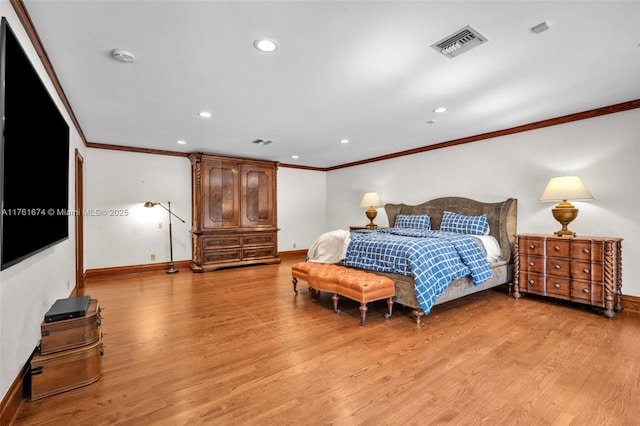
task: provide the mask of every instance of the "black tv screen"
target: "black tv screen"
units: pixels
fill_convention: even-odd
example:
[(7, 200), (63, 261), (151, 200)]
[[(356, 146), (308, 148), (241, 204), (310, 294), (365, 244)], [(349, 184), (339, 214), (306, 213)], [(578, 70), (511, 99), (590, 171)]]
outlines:
[(7, 19), (2, 18), (0, 40), (0, 111), (2, 115), (2, 136), (0, 156), (0, 194), (2, 202), (1, 229), (2, 234), (1, 269), (5, 269), (68, 238), (69, 232), (68, 202), (69, 198), (69, 128), (65, 120), (8, 24)]

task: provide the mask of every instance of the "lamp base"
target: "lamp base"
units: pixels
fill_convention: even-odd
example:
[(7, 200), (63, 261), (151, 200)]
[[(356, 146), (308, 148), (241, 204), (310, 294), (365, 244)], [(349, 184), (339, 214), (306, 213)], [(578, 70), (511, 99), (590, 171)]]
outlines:
[(563, 227), (558, 231), (554, 232), (555, 235), (560, 236), (576, 236), (575, 232), (569, 230), (567, 226), (577, 217), (578, 213), (578, 209), (576, 208), (570, 203), (564, 200), (556, 206), (552, 211), (554, 217)]
[(166, 274), (174, 274), (179, 272), (179, 270), (174, 268), (174, 264), (172, 263), (170, 266), (169, 270), (166, 271)]
[(377, 210), (375, 208), (371, 207), (365, 213), (367, 217), (370, 221), (371, 222), (365, 226), (368, 228), (377, 228), (377, 225), (372, 221), (376, 218), (377, 214)]
[(576, 233), (569, 230), (565, 228), (562, 229), (558, 231), (554, 232), (554, 235), (561, 236), (576, 236)]

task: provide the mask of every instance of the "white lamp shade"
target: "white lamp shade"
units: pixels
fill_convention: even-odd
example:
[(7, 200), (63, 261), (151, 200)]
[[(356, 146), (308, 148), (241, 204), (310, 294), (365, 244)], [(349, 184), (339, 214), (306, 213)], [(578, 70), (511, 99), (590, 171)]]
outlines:
[(374, 192), (368, 192), (370, 193), (365, 193), (361, 201), (360, 206), (361, 207), (379, 207), (383, 206), (383, 203), (382, 203), (378, 194)]
[(552, 178), (541, 196), (540, 201), (549, 202), (568, 200), (580, 201), (593, 200), (593, 196), (586, 187), (578, 176), (565, 176)]

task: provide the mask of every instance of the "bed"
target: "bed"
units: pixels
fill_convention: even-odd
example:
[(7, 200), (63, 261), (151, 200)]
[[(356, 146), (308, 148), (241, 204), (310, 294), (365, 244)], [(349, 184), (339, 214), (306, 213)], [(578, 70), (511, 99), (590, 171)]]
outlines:
[[(389, 228), (395, 228), (397, 219), (405, 220), (409, 217), (416, 217), (427, 214), (430, 220), (430, 229), (439, 230), (445, 214), (451, 216), (450, 212), (470, 217), (487, 215), (488, 227), (487, 234), (495, 238), (498, 244), (499, 255), (495, 257), (489, 264), (489, 275), (486, 274), (481, 283), (474, 283), (474, 278), (468, 275), (455, 279), (449, 283), (443, 293), (437, 296), (432, 303), (436, 305), (480, 291), (512, 282), (514, 269), (513, 258), (517, 219), (517, 199), (510, 198), (500, 202), (487, 203), (461, 197), (444, 197), (425, 202), (417, 205), (395, 204), (388, 204), (384, 206), (389, 222)], [(388, 277), (394, 281), (396, 289), (394, 301), (412, 309), (418, 323), (426, 311), (416, 295), (416, 283), (413, 276), (408, 276), (395, 273), (372, 271)], [(373, 270), (366, 266), (357, 268)], [(356, 237), (356, 233), (352, 233), (352, 240)], [(371, 234), (377, 231), (363, 231)], [(342, 261), (347, 267), (351, 264)]]

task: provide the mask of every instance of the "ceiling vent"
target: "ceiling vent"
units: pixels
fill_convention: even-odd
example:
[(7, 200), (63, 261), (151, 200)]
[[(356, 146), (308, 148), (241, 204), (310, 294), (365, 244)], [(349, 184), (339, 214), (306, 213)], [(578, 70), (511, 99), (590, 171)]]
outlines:
[(251, 142), (258, 145), (267, 145), (272, 143), (272, 141), (268, 140), (257, 139)]
[(453, 58), (489, 40), (472, 27), (468, 25), (460, 30), (431, 45), (431, 47), (448, 57)]

